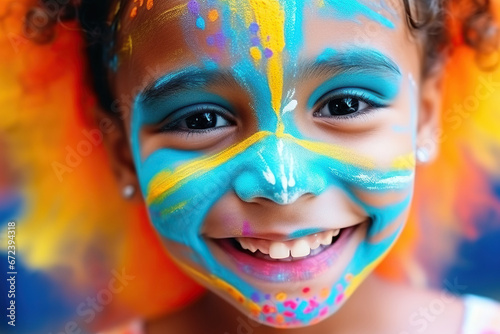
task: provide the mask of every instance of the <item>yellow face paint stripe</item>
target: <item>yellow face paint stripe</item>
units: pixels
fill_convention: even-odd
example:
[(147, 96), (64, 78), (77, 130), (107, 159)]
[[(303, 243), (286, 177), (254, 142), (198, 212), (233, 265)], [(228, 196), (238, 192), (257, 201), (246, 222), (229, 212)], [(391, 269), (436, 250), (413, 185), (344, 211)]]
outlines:
[(183, 270), (200, 281), (204, 282), (204, 283), (219, 289), (219, 290), (227, 292), (232, 298), (245, 307), (255, 316), (259, 316), (261, 311), (261, 307), (257, 304), (251, 300), (246, 298), (239, 290), (225, 281), (219, 278), (214, 275), (206, 275), (191, 267), (173, 257), (172, 258), (175, 263)]
[(285, 47), (285, 13), (278, 0), (249, 0), (254, 13), (256, 22), (259, 26), (259, 31), (263, 47), (267, 48), (273, 52), (272, 58), (268, 59), (267, 70), (267, 74), (271, 97), (271, 102), (278, 119), (278, 134), (284, 133), (284, 126), (281, 119), (281, 108), (284, 84), (283, 83), (284, 79), (283, 58), (282, 54)]
[(373, 160), (368, 158), (359, 156), (352, 151), (342, 147), (335, 145), (324, 143), (298, 139), (290, 135), (286, 135), (280, 136), (295, 143), (312, 152), (346, 163), (350, 165), (361, 167), (368, 170), (373, 170), (376, 166)]
[[(202, 158), (181, 166), (174, 171), (163, 171), (153, 178), (150, 184), (147, 199), (148, 204), (161, 200), (175, 191), (188, 179), (193, 176), (204, 174), (218, 167), (243, 152), (251, 146), (265, 138), (272, 135), (272, 133), (263, 131), (255, 134), (242, 142), (231, 147), (213, 156)], [(301, 140), (289, 135), (284, 134), (278, 137), (289, 140), (310, 151), (339, 161), (343, 163), (362, 168), (366, 170), (374, 170), (376, 165), (373, 159), (361, 156), (348, 149), (338, 146), (330, 144), (305, 140)], [(410, 170), (414, 167), (408, 165), (410, 155), (406, 155), (396, 159), (393, 165), (394, 170)], [(180, 203), (179, 207), (175, 207), (166, 210), (177, 210), (183, 207)], [(400, 164), (399, 161), (406, 161), (406, 164)]]
[(392, 165), (392, 169), (397, 171), (402, 170), (410, 170), (414, 168), (415, 168), (416, 164), (415, 154), (413, 152), (406, 155), (404, 155), (395, 159)]
[(184, 201), (176, 205), (170, 207), (166, 209), (161, 212), (161, 215), (169, 215), (175, 212), (184, 208), (188, 203), (188, 201)]
[(162, 172), (155, 176), (150, 183), (147, 199), (147, 203), (150, 204), (155, 201), (160, 200), (172, 193), (182, 185), (184, 181), (193, 176), (204, 174), (227, 162), (228, 161), (243, 152), (251, 146), (268, 136), (272, 135), (272, 133), (263, 131), (257, 133), (238, 144), (235, 145), (215, 155), (197, 160), (182, 166), (172, 172)]
[(347, 287), (345, 291), (345, 299), (348, 299), (357, 289), (360, 285), (374, 270), (386, 256), (390, 250), (390, 248), (384, 252), (381, 256), (364, 268), (358, 275), (354, 276)]

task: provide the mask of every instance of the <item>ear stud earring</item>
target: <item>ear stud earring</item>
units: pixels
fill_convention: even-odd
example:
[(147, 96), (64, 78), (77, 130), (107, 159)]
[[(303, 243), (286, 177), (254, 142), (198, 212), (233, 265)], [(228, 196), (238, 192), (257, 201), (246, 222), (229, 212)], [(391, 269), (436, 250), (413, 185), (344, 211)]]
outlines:
[(131, 185), (126, 185), (122, 190), (122, 194), (123, 198), (127, 199), (127, 200), (132, 198), (135, 194), (136, 190), (135, 186)]
[(426, 164), (430, 162), (431, 158), (429, 150), (426, 148), (417, 148), (416, 152), (416, 156), (417, 162), (419, 162), (421, 164)]

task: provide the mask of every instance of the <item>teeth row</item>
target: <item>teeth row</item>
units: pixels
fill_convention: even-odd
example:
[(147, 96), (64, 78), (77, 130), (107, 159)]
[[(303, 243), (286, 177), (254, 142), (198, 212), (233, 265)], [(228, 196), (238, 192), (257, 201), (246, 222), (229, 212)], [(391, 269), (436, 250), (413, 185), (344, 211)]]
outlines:
[(340, 234), (340, 230), (337, 229), (323, 232), (297, 239), (283, 242), (249, 238), (237, 238), (236, 240), (240, 243), (241, 247), (254, 253), (258, 250), (274, 259), (285, 259), (289, 257), (298, 258), (310, 255), (311, 251), (316, 249), (323, 245), (327, 246), (332, 244), (332, 239)]

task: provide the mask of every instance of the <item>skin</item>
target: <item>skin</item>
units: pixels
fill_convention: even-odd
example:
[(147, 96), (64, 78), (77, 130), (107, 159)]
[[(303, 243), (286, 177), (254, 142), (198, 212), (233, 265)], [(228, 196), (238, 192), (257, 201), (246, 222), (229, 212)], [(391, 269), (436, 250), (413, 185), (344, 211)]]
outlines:
[[(255, 2), (248, 11), (236, 5), (237, 20), (230, 21), (227, 2), (199, 3), (199, 7), (188, 7), (184, 1), (168, 1), (134, 12), (134, 3), (125, 5), (120, 15), (121, 28), (117, 36), (117, 48), (110, 76), (122, 120), (116, 120), (119, 131), (113, 131), (107, 139), (118, 180), (124, 185), (134, 184), (141, 189), (153, 223), (171, 256), (192, 276), (221, 299), (210, 294), (188, 310), (151, 324), (150, 332), (173, 329), (177, 332), (194, 332), (192, 318), (215, 333), (235, 331), (239, 312), (266, 326), (254, 326), (257, 332), (272, 333), (278, 328), (295, 328), (290, 332), (305, 333), (333, 328), (336, 333), (360, 332), (363, 324), (351, 321), (362, 314), (367, 320), (365, 331), (401, 330), (414, 309), (435, 297), (396, 288), (372, 278), (360, 285), (390, 249), (404, 225), (410, 205), (415, 172), (414, 153), (419, 143), (434, 139), (440, 108), (440, 71), (422, 78), (421, 42), (409, 32), (400, 7), (375, 7), (381, 3), (351, 1), (344, 7), (335, 1), (326, 1), (324, 6), (309, 4), (303, 7), (272, 1)], [(261, 239), (286, 240), (311, 230), (326, 230), (358, 226), (331, 267), (309, 280), (285, 279), (271, 271), (272, 280), (263, 280), (242, 271), (217, 243), (218, 239), (248, 236)], [(220, 113), (218, 128), (207, 132), (186, 131), (182, 116), (193, 103), (206, 106)], [(349, 96), (360, 102), (365, 114), (353, 118), (331, 117), (325, 96), (331, 99)], [(158, 88), (186, 75), (192, 83), (205, 81), (205, 72), (226, 73), (225, 80), (175, 91)], [(458, 329), (461, 307), (458, 301), (451, 301), (446, 314), (430, 324), (438, 332), (445, 326)], [(372, 38), (357, 41), (352, 34), (368, 27), (374, 29)], [(356, 72), (331, 68), (340, 63), (354, 67)], [(301, 65), (316, 64), (316, 70), (306, 75)], [(226, 35), (223, 45), (214, 37), (220, 30)], [(278, 18), (284, 13), (284, 21), (266, 21), (265, 17)], [(318, 65), (327, 63), (330, 70), (318, 71)], [(312, 310), (305, 311), (312, 299), (316, 301)], [(290, 22), (291, 13), (297, 13), (298, 21)], [(259, 48), (252, 48), (255, 37), (259, 38)], [(402, 307), (402, 299), (412, 301)], [(387, 309), (377, 307), (383, 301)], [(248, 23), (258, 23), (258, 29)]]

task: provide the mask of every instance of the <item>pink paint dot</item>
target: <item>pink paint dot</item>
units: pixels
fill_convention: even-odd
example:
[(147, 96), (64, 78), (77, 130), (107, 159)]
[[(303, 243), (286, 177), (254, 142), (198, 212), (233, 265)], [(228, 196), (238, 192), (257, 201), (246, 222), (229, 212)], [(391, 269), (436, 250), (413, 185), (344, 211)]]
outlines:
[(291, 300), (287, 300), (289, 301), (285, 301), (283, 304), (285, 307), (290, 308), (293, 310), (295, 310), (297, 307), (297, 303)]
[(251, 227), (249, 222), (248, 221), (244, 221), (246, 222), (243, 222), (242, 231), (242, 235), (245, 236), (250, 236), (251, 234)]
[(305, 294), (309, 293), (310, 292), (310, 288), (307, 287), (305, 288), (301, 291)]
[(328, 313), (328, 307), (326, 307), (321, 310), (319, 315), (322, 317), (327, 315)]
[(293, 318), (295, 317), (295, 313), (290, 311), (286, 311), (282, 314), (286, 317)]
[(342, 302), (344, 298), (344, 294), (343, 293), (339, 295), (338, 295), (335, 301), (336, 304), (338, 304)]
[(343, 286), (340, 284), (338, 284), (337, 287), (337, 291), (340, 293), (342, 293), (344, 290)]
[(316, 308), (320, 305), (319, 304), (318, 302), (314, 300), (310, 300), (309, 303), (310, 307), (315, 308)]
[(274, 324), (274, 318), (272, 317), (267, 317), (266, 320), (267, 322), (272, 324), (273, 322)]

